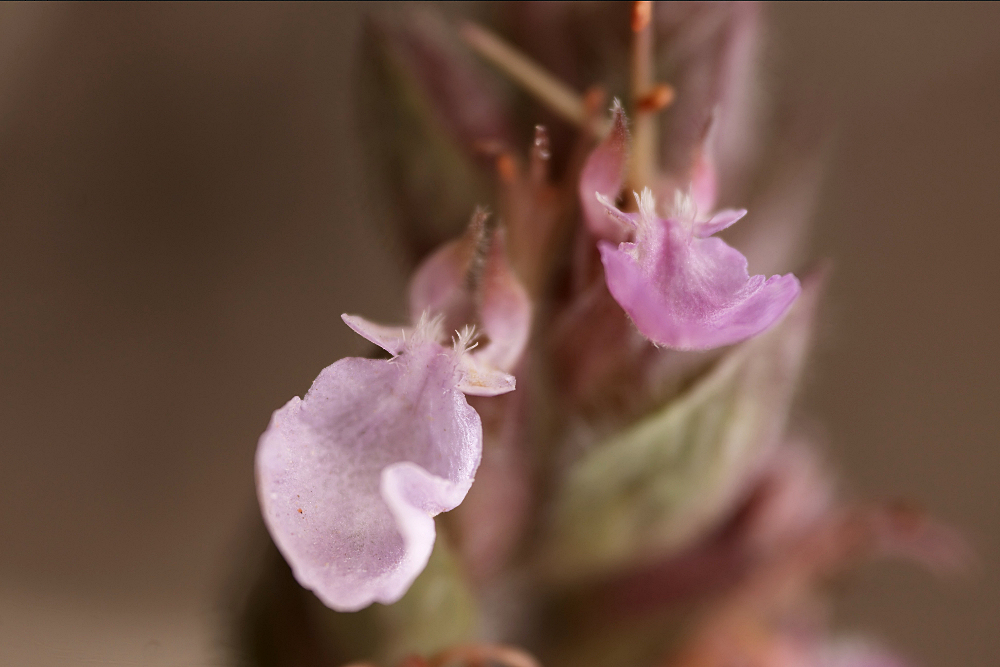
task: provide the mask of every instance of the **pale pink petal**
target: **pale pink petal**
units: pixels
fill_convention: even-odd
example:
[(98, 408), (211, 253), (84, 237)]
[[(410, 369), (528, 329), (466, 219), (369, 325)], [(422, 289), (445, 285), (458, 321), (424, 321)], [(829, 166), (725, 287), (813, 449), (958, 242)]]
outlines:
[(623, 185), (628, 158), (629, 136), (625, 115), (620, 103), (616, 100), (612, 110), (612, 126), (610, 131), (588, 158), (581, 172), (579, 190), (580, 200), (585, 221), (592, 234), (600, 239), (619, 242), (626, 238), (628, 229), (607, 215), (605, 208), (595, 197), (595, 192), (613, 202), (617, 197)]
[(398, 565), (398, 588), (392, 591), (387, 600), (375, 600), (388, 603), (394, 602), (402, 596), (415, 578), (425, 567), (433, 549), (436, 535), (434, 515), (454, 509), (463, 501), (472, 484), (472, 478), (457, 483), (434, 475), (415, 463), (405, 461), (392, 464), (382, 470), (380, 485), (381, 496), (393, 517), (403, 543), (402, 557)]
[(489, 343), (475, 355), (483, 362), (495, 368), (510, 372), (520, 360), (528, 341), (531, 323), (531, 301), (524, 287), (513, 272), (507, 259), (505, 235), (502, 229), (497, 229), (485, 264), (482, 282), (482, 299), (479, 318), (483, 331), (489, 338)]
[(747, 213), (747, 209), (725, 209), (717, 213), (708, 220), (695, 222), (694, 234), (702, 239), (710, 236), (729, 227), (736, 222), (743, 218)]
[(412, 328), (387, 326), (374, 323), (355, 315), (342, 314), (342, 319), (353, 331), (395, 356), (403, 349), (407, 335), (412, 332)]
[(643, 195), (635, 242), (615, 245), (601, 241), (599, 245), (609, 290), (644, 335), (658, 345), (685, 350), (709, 349), (739, 342), (768, 329), (784, 315), (800, 292), (799, 281), (792, 275), (765, 277), (748, 275), (746, 258), (718, 238), (699, 238), (694, 232), (694, 222), (655, 216), (651, 193), (646, 190)]
[(465, 280), (466, 274), (475, 249), (475, 241), (466, 235), (439, 248), (420, 264), (410, 281), (409, 296), (410, 313), (412, 321), (417, 321), (424, 312), (446, 315), (447, 320), (446, 331), (461, 327), (472, 314), (472, 298), (466, 287)]
[(480, 362), (502, 371), (511, 371), (520, 359), (527, 344), (531, 323), (531, 304), (529, 296), (510, 266), (506, 248), (506, 235), (503, 228), (486, 228), (486, 213), (478, 210), (464, 236), (443, 246), (424, 261), (411, 280), (409, 297), (411, 316), (415, 322), (424, 312), (443, 316), (445, 330), (457, 330), (467, 325), (478, 325), (489, 341), (474, 353)]
[(275, 413), (258, 446), (256, 463), (258, 494), (266, 524), (298, 581), (331, 607), (342, 611), (357, 610), (375, 601), (391, 603), (399, 599), (425, 565), (434, 541), (433, 514), (454, 508), (465, 496), (480, 460), (483, 439), (480, 419), (459, 389), (461, 352), (447, 349), (422, 334), (434, 328), (424, 322), (394, 360), (343, 359), (322, 371), (303, 400), (296, 398)]
[(515, 377), (499, 370), (480, 360), (474, 355), (466, 354), (461, 358), (461, 377), (457, 387), (466, 394), (480, 396), (495, 396), (515, 390)]
[(715, 124), (714, 121), (698, 151), (691, 174), (691, 194), (698, 209), (702, 211), (710, 211), (715, 209), (718, 191), (718, 178), (713, 151), (714, 150)]

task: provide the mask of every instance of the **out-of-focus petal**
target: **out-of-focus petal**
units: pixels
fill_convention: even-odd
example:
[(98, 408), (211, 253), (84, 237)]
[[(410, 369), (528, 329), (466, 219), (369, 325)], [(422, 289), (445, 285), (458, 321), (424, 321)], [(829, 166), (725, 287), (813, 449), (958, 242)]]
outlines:
[(394, 360), (344, 359), (323, 370), (303, 400), (295, 398), (275, 413), (258, 446), (256, 462), (258, 494), (266, 524), (298, 581), (331, 607), (343, 611), (358, 610), (375, 601), (391, 604), (400, 598), (426, 564), (435, 540), (433, 515), (458, 506), (468, 490), (481, 457), (482, 437), (481, 421), (460, 390), (462, 349), (448, 350), (433, 340), (434, 322), (423, 321)]
[(712, 141), (710, 155), (720, 186), (744, 186), (748, 180), (753, 163), (759, 157), (766, 136), (762, 127), (767, 108), (760, 73), (764, 39), (760, 3), (748, 2), (729, 5), (732, 13), (728, 37), (728, 46), (721, 69), (721, 89), (716, 106), (717, 116), (711, 130)]
[(609, 290), (644, 335), (657, 344), (677, 349), (702, 350), (733, 344), (765, 331), (784, 315), (800, 292), (799, 281), (791, 274), (770, 277), (748, 275), (746, 257), (717, 238), (699, 238), (694, 232), (694, 220), (660, 219), (655, 213), (652, 195), (647, 188), (642, 195), (639, 215), (635, 216), (636, 241), (617, 245), (602, 241), (599, 245)]
[(478, 396), (495, 396), (513, 391), (515, 387), (515, 377), (484, 363), (472, 354), (466, 354), (461, 361), (461, 378), (458, 385), (459, 389), (466, 394)]
[(616, 199), (622, 187), (628, 160), (629, 136), (625, 115), (620, 103), (616, 100), (612, 109), (612, 125), (610, 131), (588, 158), (582, 170), (579, 188), (580, 199), (585, 221), (592, 234), (598, 238), (617, 242), (624, 241), (630, 230), (621, 224), (619, 220), (609, 217), (605, 208), (594, 194), (598, 194), (612, 202)]
[(691, 174), (691, 194), (699, 211), (710, 211), (715, 209), (718, 195), (718, 178), (714, 154), (715, 124), (713, 123), (697, 154)]
[(489, 142), (509, 143), (513, 137), (503, 84), (466, 49), (456, 37), (455, 31), (439, 13), (424, 7), (403, 14), (403, 20), (394, 22), (384, 19), (382, 25), (389, 29), (391, 46), (398, 54), (400, 66), (405, 67), (426, 98), (441, 127), (455, 136), (461, 148), (471, 154), (477, 153), (481, 145)]
[(758, 119), (755, 72), (758, 59), (759, 10), (753, 3), (658, 3), (653, 14), (660, 54), (658, 60), (659, 70), (677, 91), (676, 101), (663, 116), (662, 150), (670, 189), (695, 181), (698, 196), (714, 200), (718, 190), (726, 188), (726, 180), (745, 179), (745, 161), (755, 152), (756, 126)]
[(497, 369), (510, 372), (521, 359), (529, 338), (531, 323), (531, 303), (527, 292), (513, 272), (507, 259), (505, 233), (503, 229), (496, 229), (483, 271), (482, 282), (482, 294), (479, 317), (483, 330), (490, 339), (489, 344), (475, 354), (478, 359)]
[(423, 261), (411, 279), (409, 291), (410, 320), (415, 321), (425, 312), (442, 315), (445, 319), (444, 328), (448, 331), (457, 329), (470, 322), (474, 315), (472, 296), (468, 288), (466, 277), (475, 251), (476, 241), (468, 239), (468, 232), (463, 237), (445, 244)]
[(501, 371), (511, 371), (520, 359), (527, 343), (531, 324), (531, 303), (526, 291), (511, 268), (507, 255), (504, 229), (485, 226), (486, 213), (478, 210), (465, 234), (461, 238), (447, 244), (431, 255), (419, 268), (411, 281), (410, 290), (411, 316), (415, 322), (424, 312), (442, 316), (444, 330), (456, 330), (467, 325), (479, 325), (490, 341), (473, 353), (480, 366), (488, 366)]
[(706, 238), (714, 234), (727, 228), (744, 217), (747, 213), (747, 209), (725, 209), (715, 214), (708, 221), (695, 221), (694, 234), (700, 238)]
[[(815, 211), (817, 197), (823, 176), (822, 146), (812, 145), (801, 154), (795, 154), (791, 148), (785, 149), (777, 161), (780, 165), (762, 190), (753, 196), (749, 206), (754, 212), (754, 219), (729, 230), (723, 235), (728, 242), (741, 249), (752, 266), (765, 273), (786, 271), (805, 260), (810, 227), (809, 222)], [(808, 144), (810, 140), (806, 139), (798, 144)]]

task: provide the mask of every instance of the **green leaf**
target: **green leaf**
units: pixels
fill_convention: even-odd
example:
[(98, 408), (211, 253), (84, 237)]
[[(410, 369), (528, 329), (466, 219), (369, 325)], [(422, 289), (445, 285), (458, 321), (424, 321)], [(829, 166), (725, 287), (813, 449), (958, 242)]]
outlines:
[(687, 393), (586, 453), (569, 471), (556, 498), (545, 558), (546, 569), (555, 580), (564, 580), (640, 563), (688, 546), (730, 511), (760, 455), (779, 442), (807, 350), (821, 279), (807, 280), (797, 304), (781, 323), (772, 330), (738, 346)]

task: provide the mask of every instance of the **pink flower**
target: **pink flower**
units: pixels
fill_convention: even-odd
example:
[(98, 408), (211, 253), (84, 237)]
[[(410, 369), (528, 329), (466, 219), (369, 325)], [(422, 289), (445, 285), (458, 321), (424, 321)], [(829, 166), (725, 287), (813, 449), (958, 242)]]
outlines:
[(394, 355), (391, 360), (345, 358), (323, 370), (303, 399), (295, 398), (275, 413), (259, 444), (256, 459), (258, 494), (267, 526), (298, 581), (330, 607), (342, 611), (358, 610), (373, 602), (392, 603), (399, 599), (426, 565), (435, 541), (434, 515), (457, 507), (469, 490), (482, 454), (482, 428), (479, 416), (467, 402), (464, 394), (495, 395), (514, 390), (514, 378), (483, 364), (467, 352), (472, 330), (466, 329), (449, 349), (440, 344), (443, 332), (440, 318), (423, 317), (414, 329), (383, 327), (346, 314), (343, 320), (357, 332)]
[[(434, 515), (457, 508), (469, 490), (482, 455), (483, 431), (480, 415), (467, 402), (465, 395), (494, 396), (514, 390), (515, 378), (507, 374), (520, 360), (529, 332), (531, 316), (527, 295), (508, 265), (502, 230), (487, 225), (487, 214), (477, 210), (466, 234), (430, 256), (415, 274), (409, 296), (415, 327), (386, 327), (346, 314), (342, 318), (355, 332), (394, 355), (391, 360), (345, 358), (323, 370), (303, 399), (295, 398), (275, 413), (259, 443), (256, 462), (258, 495), (267, 527), (298, 581), (334, 610), (355, 611), (375, 602), (390, 603), (399, 600), (426, 565), (435, 541)], [(483, 347), (474, 342), (472, 322), (478, 322), (489, 341)], [(462, 329), (450, 348), (442, 345), (447, 329)]]
[(615, 245), (606, 241), (598, 243), (605, 270), (608, 289), (643, 334), (657, 345), (684, 350), (704, 350), (739, 342), (766, 330), (784, 315), (800, 292), (799, 281), (791, 274), (770, 277), (748, 275), (746, 257), (720, 239), (710, 237), (739, 220), (746, 211), (724, 210), (707, 220), (699, 220), (691, 197), (678, 192), (672, 214), (666, 220), (658, 217), (651, 191), (647, 187), (637, 199), (639, 214), (623, 214), (604, 195), (596, 194), (611, 216), (634, 230), (634, 241)]

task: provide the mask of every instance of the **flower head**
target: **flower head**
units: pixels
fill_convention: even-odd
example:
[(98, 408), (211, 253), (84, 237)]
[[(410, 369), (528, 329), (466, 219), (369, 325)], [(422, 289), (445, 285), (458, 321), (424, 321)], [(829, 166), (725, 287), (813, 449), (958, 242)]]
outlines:
[[(392, 359), (343, 359), (322, 371), (307, 394), (276, 411), (257, 451), (258, 493), (266, 524), (298, 581), (336, 611), (354, 611), (376, 602), (397, 604), (356, 617), (324, 612), (322, 634), (337, 637), (314, 658), (406, 665), (495, 662), (513, 667), (535, 667), (534, 659), (504, 646), (475, 644), (483, 637), (527, 645), (549, 664), (715, 666), (736, 664), (896, 667), (895, 658), (869, 643), (832, 638), (815, 604), (825, 579), (873, 555), (903, 555), (942, 570), (962, 561), (961, 541), (920, 514), (898, 507), (845, 502), (812, 445), (787, 430), (793, 397), (808, 349), (824, 272), (751, 277), (747, 258), (770, 273), (788, 269), (811, 190), (766, 185), (762, 198), (750, 173), (768, 137), (759, 134), (752, 71), (758, 9), (744, 4), (632, 3), (526, 3), (509, 29), (537, 48), (540, 64), (480, 25), (413, 18), (377, 23), (370, 33), (385, 93), (372, 96), (380, 111), (393, 107), (392, 136), (380, 137), (415, 251), (442, 240), (461, 201), (495, 194), (496, 218), (478, 209), (464, 234), (427, 254), (409, 284), (410, 327), (386, 327), (344, 314), (353, 331), (388, 351)], [(545, 110), (515, 101), (467, 58), (459, 38), (537, 99)], [(719, 198), (750, 202), (758, 215), (734, 249), (715, 235), (744, 217), (746, 210), (716, 210)], [(585, 51), (612, 65), (630, 62), (628, 96), (604, 119), (605, 90), (622, 90), (623, 78), (586, 63)], [(515, 129), (535, 126), (530, 150), (518, 151)], [(379, 638), (380, 647), (354, 646), (352, 634)]]

